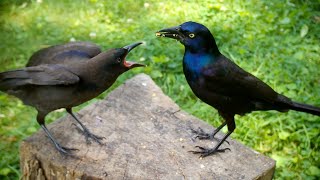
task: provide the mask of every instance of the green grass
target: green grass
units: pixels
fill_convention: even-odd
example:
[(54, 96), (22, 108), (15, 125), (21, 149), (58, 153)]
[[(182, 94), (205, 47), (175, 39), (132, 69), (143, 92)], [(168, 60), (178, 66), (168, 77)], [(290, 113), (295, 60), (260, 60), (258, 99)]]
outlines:
[[(67, 42), (71, 39), (95, 42), (104, 48), (119, 47), (142, 40), (146, 42), (146, 46), (140, 47), (131, 54), (129, 58), (135, 60), (142, 61), (149, 66), (143, 69), (138, 69), (121, 76), (112, 88), (113, 89), (132, 76), (140, 72), (148, 73), (163, 90), (167, 94), (185, 110), (217, 127), (221, 122), (216, 110), (198, 100), (192, 93), (185, 80), (182, 71), (181, 62), (183, 54), (183, 46), (178, 43), (168, 39), (160, 39), (155, 37), (154, 32), (162, 28), (177, 25), (189, 20), (199, 22), (206, 25), (215, 36), (220, 50), (243, 68), (257, 76), (271, 86), (277, 91), (297, 101), (304, 102), (320, 106), (320, 0), (286, 0), (271, 0), (267, 1), (255, 0), (248, 1), (236, 0), (203, 1), (164, 0), (160, 2), (155, 0), (145, 1), (133, 0), (119, 1), (85, 0), (76, 2), (72, 0), (41, 1), (0, 0), (0, 71), (23, 67), (32, 53), (43, 47)], [(320, 118), (308, 114), (295, 112), (281, 113), (273, 111), (267, 112), (255, 112), (241, 117), (236, 115), (237, 128), (231, 137), (260, 152), (277, 160), (275, 179), (320, 179), (320, 152), (319, 148), (320, 140)], [(29, 136), (39, 129), (35, 119), (36, 112), (33, 108), (25, 106), (16, 98), (0, 92), (0, 179), (16, 179), (20, 176), (19, 167), (19, 144), (23, 138)], [(51, 122), (55, 119), (64, 115), (64, 112), (54, 112), (49, 115), (46, 122)], [(104, 98), (110, 90), (97, 98)], [(77, 110), (88, 104), (86, 103), (77, 108)], [(95, 37), (89, 34), (96, 33)]]

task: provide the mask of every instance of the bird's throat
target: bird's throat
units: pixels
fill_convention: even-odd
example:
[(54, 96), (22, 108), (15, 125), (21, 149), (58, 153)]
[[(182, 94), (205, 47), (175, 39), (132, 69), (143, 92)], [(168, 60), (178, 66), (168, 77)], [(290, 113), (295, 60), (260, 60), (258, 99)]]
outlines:
[(200, 73), (202, 69), (206, 67), (210, 64), (215, 63), (213, 62), (217, 59), (216, 58), (214, 55), (210, 54), (192, 53), (190, 51), (186, 51), (184, 55), (183, 61), (184, 67), (193, 73), (197, 73), (196, 74)]

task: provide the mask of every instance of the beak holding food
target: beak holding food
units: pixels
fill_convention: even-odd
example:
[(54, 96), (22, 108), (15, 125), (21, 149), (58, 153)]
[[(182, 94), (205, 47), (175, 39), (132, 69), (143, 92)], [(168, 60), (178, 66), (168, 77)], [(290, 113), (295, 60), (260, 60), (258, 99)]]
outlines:
[(160, 30), (154, 34), (158, 37), (165, 37), (174, 39), (182, 41), (180, 40), (182, 40), (184, 36), (183, 35), (180, 31), (180, 27), (178, 26), (174, 26), (176, 27), (167, 28)]

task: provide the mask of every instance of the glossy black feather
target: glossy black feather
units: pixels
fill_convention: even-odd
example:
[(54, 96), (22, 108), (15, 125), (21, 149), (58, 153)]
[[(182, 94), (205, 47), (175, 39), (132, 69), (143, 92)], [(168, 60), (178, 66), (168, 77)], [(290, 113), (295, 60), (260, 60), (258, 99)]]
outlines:
[(253, 111), (262, 110), (275, 110), (283, 112), (290, 110), (290, 109), (309, 113), (320, 116), (320, 108), (313, 106), (295, 102), (284, 96), (276, 92), (268, 85), (256, 77), (241, 68), (222, 54), (220, 52), (210, 31), (204, 25), (194, 22), (187, 22), (177, 26), (160, 30), (156, 35), (160, 37), (166, 37), (179, 40), (185, 47), (185, 51), (183, 59), (183, 70), (187, 81), (195, 95), (200, 99), (218, 110), (219, 114), (224, 118), (225, 122), (214, 132), (210, 134), (199, 131), (193, 130), (200, 138), (204, 139), (213, 137), (224, 125), (228, 125), (228, 132), (215, 148), (212, 149), (200, 148), (200, 151), (192, 151), (195, 153), (205, 156), (222, 151), (218, 149), (225, 140), (236, 128), (234, 117), (237, 114), (242, 115)]

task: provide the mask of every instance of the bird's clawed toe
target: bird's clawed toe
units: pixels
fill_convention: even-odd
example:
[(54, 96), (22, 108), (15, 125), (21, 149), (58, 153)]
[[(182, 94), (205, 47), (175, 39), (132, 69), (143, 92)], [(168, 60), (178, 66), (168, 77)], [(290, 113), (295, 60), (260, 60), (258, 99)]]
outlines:
[(93, 134), (88, 130), (87, 130), (83, 132), (85, 136), (87, 144), (91, 144), (91, 140), (90, 142), (89, 138), (92, 139), (100, 145), (104, 145), (103, 144), (102, 140), (106, 138), (104, 137), (98, 136), (94, 134)]
[(98, 144), (103, 145), (103, 144), (102, 140), (106, 138), (104, 137), (98, 136), (92, 133), (86, 128), (82, 129), (74, 124), (75, 125), (77, 130), (82, 134), (84, 135), (86, 140), (87, 144), (91, 144), (91, 141), (88, 139), (91, 139), (98, 143)]
[(213, 134), (211, 134), (204, 132), (202, 128), (199, 127), (198, 130), (196, 130), (192, 128), (191, 127), (191, 132), (195, 135), (194, 137), (195, 139), (199, 139), (201, 140), (206, 139), (210, 140), (215, 139)]
[(79, 151), (79, 149), (74, 148), (70, 148), (61, 146), (58, 144), (54, 145), (56, 146), (56, 148), (61, 154), (70, 156), (74, 156), (72, 153), (72, 151)]
[(200, 154), (200, 158), (202, 158), (206, 157), (210, 155), (212, 155), (219, 152), (225, 152), (226, 150), (230, 150), (231, 152), (231, 149), (229, 148), (225, 148), (221, 149), (215, 148), (212, 149), (206, 148), (199, 146), (194, 146), (200, 150), (196, 151), (188, 151), (194, 154)]
[[(218, 133), (214, 132), (212, 133), (208, 133), (204, 132), (204, 130), (203, 129), (199, 127), (198, 130), (196, 130), (192, 128), (191, 127), (191, 131), (195, 136), (192, 138), (202, 140), (214, 140), (212, 139), (219, 141), (220, 143), (221, 139), (215, 137), (215, 135)], [(225, 142), (227, 142), (230, 146), (230, 144), (226, 139)]]
[(79, 132), (85, 136), (86, 142), (87, 144), (91, 144), (91, 141), (88, 139), (91, 139), (98, 143), (100, 145), (102, 145), (105, 144), (101, 141), (106, 138), (105, 137), (99, 136), (96, 135), (92, 133), (84, 126), (83, 125), (83, 129), (82, 129), (75, 124), (73, 122), (73, 124), (76, 128), (78, 131)]

